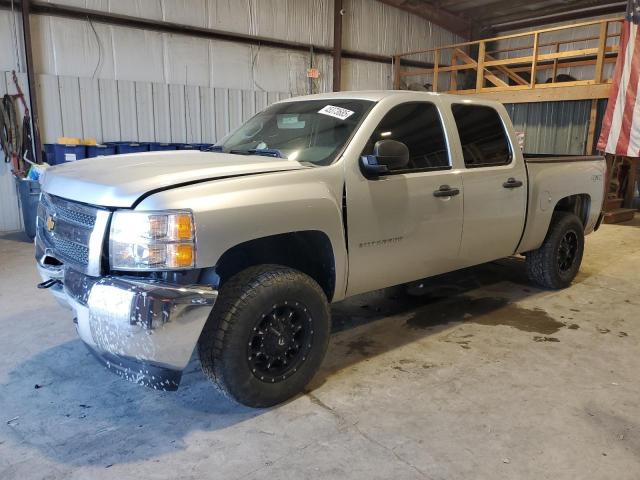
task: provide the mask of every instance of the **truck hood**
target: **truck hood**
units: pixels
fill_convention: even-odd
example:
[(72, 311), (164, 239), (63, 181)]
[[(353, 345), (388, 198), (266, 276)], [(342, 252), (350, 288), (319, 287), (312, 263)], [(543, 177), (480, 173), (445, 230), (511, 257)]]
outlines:
[(95, 205), (111, 207), (132, 207), (139, 197), (154, 190), (171, 188), (193, 183), (244, 175), (301, 169), (306, 168), (297, 161), (259, 156), (248, 156), (211, 152), (187, 151), (163, 151), (101, 157), (83, 160), (48, 168), (42, 181), (42, 190), (50, 194), (73, 200)]

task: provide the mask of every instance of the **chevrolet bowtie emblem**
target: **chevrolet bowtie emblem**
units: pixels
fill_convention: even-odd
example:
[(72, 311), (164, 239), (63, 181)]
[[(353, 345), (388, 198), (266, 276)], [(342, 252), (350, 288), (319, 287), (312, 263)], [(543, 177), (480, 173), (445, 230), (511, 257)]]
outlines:
[(55, 226), (55, 221), (53, 217), (54, 216), (49, 215), (47, 218), (46, 223), (46, 227), (49, 232), (53, 231)]

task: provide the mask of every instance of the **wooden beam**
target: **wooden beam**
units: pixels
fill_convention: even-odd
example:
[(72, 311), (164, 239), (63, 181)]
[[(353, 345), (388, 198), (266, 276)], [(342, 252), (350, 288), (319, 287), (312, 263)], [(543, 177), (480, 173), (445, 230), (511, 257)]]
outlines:
[(439, 73), (438, 69), (439, 69), (440, 54), (440, 50), (436, 50), (434, 53), (434, 66), (433, 70), (432, 91), (437, 93), (438, 89), (438, 77)]
[[(526, 85), (529, 83), (519, 75), (503, 65), (500, 65), (495, 68), (500, 72), (506, 75), (515, 82), (519, 85)], [(496, 60), (491, 56), (485, 53), (485, 58), (489, 60)]]
[[(510, 87), (509, 89), (498, 91), (484, 91), (476, 94), (480, 98), (484, 98), (499, 101), (503, 103), (525, 103), (548, 102), (608, 98), (611, 84), (598, 84), (596, 85), (583, 85), (570, 87), (558, 86), (551, 88), (539, 88), (542, 86), (538, 84), (536, 89), (519, 89), (522, 87)], [(447, 93), (460, 94), (472, 94), (476, 92), (467, 90), (465, 91), (450, 91)]]
[(464, 38), (469, 38), (469, 31), (471, 28), (471, 23), (466, 19), (450, 12), (446, 10), (424, 2), (416, 2), (405, 0), (379, 0), (380, 2), (411, 13), (430, 21), (437, 25), (457, 34)]
[(600, 27), (600, 33), (598, 43), (598, 49), (595, 70), (595, 79), (597, 83), (600, 83), (602, 80), (604, 61), (606, 50), (607, 35), (608, 27), (608, 23), (603, 22)]
[(533, 90), (536, 85), (536, 73), (537, 63), (539, 55), (538, 46), (539, 36), (537, 32), (534, 35), (533, 53), (532, 58), (532, 62), (530, 78), (530, 85)]
[(594, 141), (596, 124), (597, 116), (597, 111), (598, 99), (592, 99), (587, 137), (585, 148), (585, 155), (592, 155)]

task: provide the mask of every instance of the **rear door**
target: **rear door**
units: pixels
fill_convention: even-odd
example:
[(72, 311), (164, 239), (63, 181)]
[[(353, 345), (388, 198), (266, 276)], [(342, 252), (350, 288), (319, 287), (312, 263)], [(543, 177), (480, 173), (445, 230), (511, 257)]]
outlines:
[(490, 106), (476, 104), (454, 103), (451, 108), (460, 140), (465, 168), (462, 173), (464, 192), (464, 223), (460, 255), (461, 265), (473, 265), (508, 256), (514, 253), (522, 234), (525, 220), (527, 196), (526, 171), (522, 155), (516, 154), (506, 127), (498, 111)]
[[(414, 280), (456, 268), (462, 230), (463, 198), (462, 183), (459, 170), (452, 168), (447, 139), (439, 110), (433, 102), (415, 101), (402, 103), (390, 108), (372, 132), (362, 154), (372, 154), (375, 142), (384, 139), (393, 139), (404, 143), (409, 148), (410, 162), (407, 168), (389, 173), (375, 180), (365, 178), (356, 164), (350, 164), (346, 170), (347, 225), (349, 252), (349, 271), (348, 296)], [(444, 185), (451, 187), (451, 195), (433, 196)]]

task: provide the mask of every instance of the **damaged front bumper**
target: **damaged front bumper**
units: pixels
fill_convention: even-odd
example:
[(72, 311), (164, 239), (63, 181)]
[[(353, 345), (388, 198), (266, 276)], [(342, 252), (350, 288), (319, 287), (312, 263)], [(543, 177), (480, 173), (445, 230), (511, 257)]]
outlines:
[(183, 371), (189, 361), (200, 334), (217, 298), (217, 291), (207, 286), (183, 286), (116, 276), (92, 277), (64, 267), (57, 268), (39, 263), (38, 269), (43, 280), (60, 280), (49, 289), (59, 301), (75, 311), (77, 332), (85, 344), (106, 367), (130, 381), (163, 390), (174, 390), (178, 388)]

